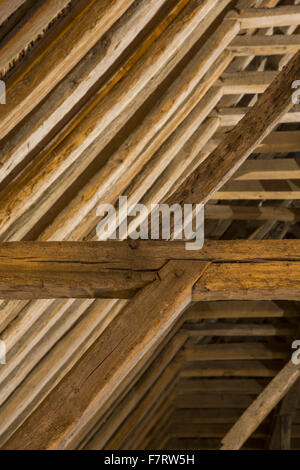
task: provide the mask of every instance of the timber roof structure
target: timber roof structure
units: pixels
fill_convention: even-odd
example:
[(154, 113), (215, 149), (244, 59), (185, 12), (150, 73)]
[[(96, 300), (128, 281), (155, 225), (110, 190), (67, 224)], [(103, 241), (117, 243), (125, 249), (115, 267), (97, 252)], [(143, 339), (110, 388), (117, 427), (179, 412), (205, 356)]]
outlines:
[[(300, 449), (300, 366), (292, 361), (293, 342), (300, 339), (300, 0), (0, 0), (0, 339), (5, 348), (5, 364), (0, 364), (0, 449), (119, 449), (209, 449)], [(117, 204), (120, 195), (126, 195), (131, 204), (205, 204), (205, 242), (202, 250), (186, 251), (184, 241), (147, 240), (97, 241), (98, 204)], [(128, 232), (137, 229), (132, 220)]]

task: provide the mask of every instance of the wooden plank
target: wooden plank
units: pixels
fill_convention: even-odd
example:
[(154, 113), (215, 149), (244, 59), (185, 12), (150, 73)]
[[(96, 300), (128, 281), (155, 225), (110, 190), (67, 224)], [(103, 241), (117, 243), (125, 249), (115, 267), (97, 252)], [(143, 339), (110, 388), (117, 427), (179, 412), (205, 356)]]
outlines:
[[(278, 132), (273, 132), (262, 141), (253, 151), (253, 153), (269, 154), (270, 153), (295, 153), (299, 151), (300, 131), (280, 131)], [(217, 132), (211, 141), (204, 147), (203, 151), (209, 151), (210, 148), (214, 148), (223, 140), (224, 136), (223, 131), (227, 132), (227, 128), (221, 128), (222, 132)]]
[[(0, 215), (2, 240), (20, 239), (34, 226), (43, 214), (47, 213), (50, 208), (82, 174), (93, 161), (97, 158), (99, 154), (157, 88), (206, 30), (207, 25), (201, 21), (214, 6), (211, 0), (206, 0), (201, 4), (194, 0), (184, 9), (182, 3), (186, 1), (182, 0), (171, 13), (163, 25), (164, 30), (158, 38), (156, 30), (150, 45), (141, 57), (119, 82), (108, 93), (100, 94), (94, 101), (88, 114), (84, 112), (63, 141), (51, 148), (26, 175), (24, 180), (13, 186), (1, 201)], [(105, 189), (111, 188), (111, 184), (106, 177), (105, 182)], [(117, 166), (121, 174), (123, 168), (118, 159)], [(34, 205), (39, 207), (39, 211), (33, 211)], [(79, 217), (78, 207), (76, 207), (76, 216)], [(14, 209), (9, 212), (7, 204)], [(113, 183), (117, 175), (114, 171)], [(98, 194), (99, 184), (97, 190), (98, 202), (100, 197)], [(51, 197), (48, 196), (51, 186)], [(230, 34), (235, 33), (234, 27)], [(80, 217), (81, 222), (83, 216), (81, 212)]]
[[(50, 2), (42, 3), (37, 10), (33, 12), (33, 13), (21, 27), (17, 29), (7, 42), (3, 46), (1, 49), (0, 64), (0, 72), (4, 75), (8, 71), (10, 66), (19, 55), (22, 51), (26, 51), (31, 42), (36, 40), (38, 36), (42, 34), (47, 27), (66, 7), (69, 3), (69, 0), (57, 0), (54, 2)], [(0, 11), (0, 18), (1, 16), (1, 9)], [(23, 2), (19, 2), (20, 5)]]
[[(226, 130), (238, 124), (239, 121), (244, 117), (251, 107), (251, 106), (247, 107), (238, 107), (234, 108), (226, 107), (221, 107), (217, 109), (217, 114), (220, 120), (221, 131)], [(295, 105), (292, 110), (285, 114), (280, 120), (281, 123), (295, 123), (299, 122), (300, 116), (300, 105)]]
[[(46, 101), (40, 103), (15, 132), (6, 139), (4, 139), (3, 146), (0, 150), (1, 165), (0, 172), (0, 180), (3, 185), (4, 180), (11, 176), (16, 169), (21, 170), (26, 164), (31, 154), (45, 139), (49, 140), (54, 129), (58, 128), (73, 109), (73, 115), (77, 113), (78, 104), (86, 97), (92, 87), (101, 82), (102, 78), (119, 59), (132, 42), (149, 23), (163, 4), (163, 0), (144, 0), (137, 5), (133, 5), (122, 17), (103, 37), (93, 48), (90, 54), (86, 55), (58, 85), (47, 97)], [(127, 69), (132, 63), (133, 58), (130, 56), (124, 67), (106, 83), (101, 88), (102, 92), (110, 88), (125, 75)], [(139, 58), (143, 49), (144, 43), (133, 56), (135, 61)]]
[(250, 36), (239, 36), (234, 39), (228, 47), (229, 50), (234, 54), (238, 56), (245, 56), (252, 55), (259, 56), (289, 54), (295, 54), (300, 48), (300, 35), (296, 34), (294, 35), (277, 35), (267, 36), (257, 35), (249, 37)]
[[(256, 72), (248, 71), (246, 72), (225, 72), (222, 76), (218, 83), (222, 88), (224, 95), (237, 94), (264, 93), (268, 86), (275, 80), (278, 73), (273, 71)], [(280, 118), (282, 119), (283, 114)]]
[(242, 446), (262, 422), (263, 420), (277, 404), (280, 400), (288, 391), (300, 376), (300, 367), (295, 365), (290, 360), (285, 366), (273, 379), (259, 396), (243, 414), (228, 433), (226, 435), (222, 441), (222, 445), (221, 450), (239, 450)]
[(7, 443), (4, 447), (9, 448), (55, 449), (74, 448), (81, 432), (87, 432), (99, 419), (99, 413), (94, 412), (101, 407), (101, 413), (105, 413), (111, 396), (116, 390), (125, 387), (128, 374), (142, 362), (148, 350), (161, 341), (180, 316), (183, 310), (190, 301), (192, 285), (206, 267), (206, 263), (175, 261), (167, 264), (159, 273), (160, 279), (140, 291), (118, 316), (111, 323), (101, 336), (70, 372), (40, 405)]
[(241, 28), (245, 29), (275, 27), (297, 25), (300, 23), (300, 6), (281, 6), (283, 7), (269, 8), (254, 8), (242, 9), (240, 12), (239, 19), (241, 22)]
[(107, 0), (100, 2), (90, 1), (67, 28), (53, 40), (51, 44), (31, 63), (23, 68), (17, 76), (13, 76), (7, 83), (7, 105), (0, 108), (1, 123), (0, 134), (1, 139), (25, 117), (64, 77), (93, 46), (100, 38), (125, 11), (132, 4), (132, 0), (118, 1), (119, 0)]
[(213, 264), (209, 267), (194, 287), (193, 292), (193, 300), (267, 300), (300, 300), (300, 262), (262, 262), (260, 263), (235, 263)]
[[(242, 181), (257, 180), (267, 180), (300, 179), (300, 159), (285, 158), (277, 158), (275, 159), (253, 160), (247, 160), (234, 175), (234, 180)], [(300, 141), (300, 134), (299, 139)]]
[[(234, 108), (226, 107), (219, 107), (218, 110), (218, 116), (221, 121), (221, 126), (235, 126), (245, 115), (249, 111), (249, 107), (232, 107)], [(296, 123), (300, 121), (300, 105), (295, 105), (292, 109), (281, 118), (280, 123), (292, 123), (296, 122)]]
[(280, 120), (283, 115), (292, 107), (291, 88), (293, 81), (297, 79), (300, 69), (300, 51), (291, 60), (286, 68), (282, 70), (268, 89), (235, 128), (230, 133), (225, 136), (223, 141), (204, 163), (197, 168), (185, 181), (175, 193), (169, 198), (168, 202), (185, 203), (206, 203), (213, 195), (235, 172), (254, 150), (272, 130)]

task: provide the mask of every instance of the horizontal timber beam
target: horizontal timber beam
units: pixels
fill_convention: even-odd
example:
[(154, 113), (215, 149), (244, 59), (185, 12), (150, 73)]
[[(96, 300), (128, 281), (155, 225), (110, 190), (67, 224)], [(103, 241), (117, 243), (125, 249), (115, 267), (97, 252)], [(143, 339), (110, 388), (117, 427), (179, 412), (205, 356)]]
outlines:
[(293, 54), (296, 53), (300, 48), (300, 35), (280, 35), (264, 36), (260, 35), (250, 36), (239, 36), (232, 41), (228, 48), (232, 53), (238, 56), (256, 55), (254, 56)]
[[(43, 298), (130, 298), (139, 289), (158, 278), (156, 272), (169, 260), (194, 260), (225, 263), (236, 262), (277, 262), (284, 268), (286, 262), (300, 261), (300, 240), (234, 241), (207, 241), (201, 250), (187, 252), (184, 241), (128, 241), (86, 242), (10, 242), (0, 244), (0, 297), (18, 299)], [(292, 265), (298, 267), (297, 262)]]
[(260, 207), (256, 206), (230, 205), (223, 205), (208, 204), (205, 208), (205, 219), (228, 220), (256, 220), (254, 221), (264, 220), (290, 222), (300, 222), (300, 209), (265, 206)]
[[(281, 6), (283, 7), (269, 8), (251, 8), (241, 9), (239, 15), (236, 13), (232, 15), (232, 19), (239, 19), (241, 25), (241, 29), (277, 27), (284, 26), (298, 25), (300, 22), (300, 6)], [(231, 18), (230, 13), (227, 18)]]
[(267, 261), (265, 262), (227, 263), (215, 263), (211, 264), (194, 287), (193, 292), (193, 301), (214, 300), (300, 300), (300, 262), (273, 262)]

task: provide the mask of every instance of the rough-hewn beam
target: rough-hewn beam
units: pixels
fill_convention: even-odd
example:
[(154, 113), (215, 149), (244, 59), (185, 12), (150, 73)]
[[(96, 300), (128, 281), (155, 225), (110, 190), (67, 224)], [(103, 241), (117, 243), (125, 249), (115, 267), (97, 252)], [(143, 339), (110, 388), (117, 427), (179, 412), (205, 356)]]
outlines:
[(0, 270), (37, 272), (97, 272), (101, 270), (121, 269), (144, 270), (151, 270), (160, 269), (167, 260), (176, 259), (214, 261), (227, 261), (282, 260), (291, 261), (300, 260), (300, 240), (235, 240), (225, 241), (221, 240), (215, 241), (207, 240), (201, 250), (186, 250), (186, 243), (182, 241), (166, 241), (136, 240), (89, 242), (14, 242), (0, 243)]
[(193, 292), (193, 300), (199, 301), (202, 300), (300, 300), (300, 262), (269, 262), (231, 263), (211, 264), (204, 274), (194, 287)]
[[(212, 281), (212, 292), (205, 291), (204, 297), (212, 300), (223, 292), (230, 285), (233, 289), (233, 296), (238, 288), (238, 296), (242, 292), (247, 296), (242, 278), (238, 287), (235, 274), (240, 272), (242, 277), (248, 268), (255, 275), (261, 276), (269, 269), (275, 268), (273, 280), (279, 279), (281, 268), (286, 277), (281, 281), (287, 284), (288, 296), (294, 295), (300, 260), (300, 240), (234, 241), (207, 241), (201, 250), (186, 251), (185, 242), (141, 241), (126, 241), (119, 242), (115, 241), (99, 242), (11, 242), (0, 244), (0, 297), (13, 299), (60, 298), (128, 298), (133, 296), (136, 291), (156, 279), (156, 272), (170, 259), (195, 260), (222, 263), (212, 265), (203, 279), (195, 287), (195, 299), (201, 300), (201, 282), (205, 282), (209, 287)], [(218, 273), (219, 289), (213, 282), (213, 274)], [(289, 290), (289, 282), (294, 286), (293, 291)], [(235, 261), (247, 263), (238, 266)], [(278, 297), (276, 293), (275, 298), (282, 298), (283, 293)], [(289, 266), (294, 270), (287, 272)], [(228, 279), (229, 271), (233, 277)], [(259, 291), (263, 287), (258, 285)]]
[(61, 270), (53, 271), (22, 271), (18, 269), (11, 271), (7, 270), (0, 273), (0, 298), (5, 299), (44, 299), (67, 298), (130, 298), (141, 288), (157, 279), (157, 273), (150, 271), (112, 270), (98, 269), (97, 271), (65, 272)]

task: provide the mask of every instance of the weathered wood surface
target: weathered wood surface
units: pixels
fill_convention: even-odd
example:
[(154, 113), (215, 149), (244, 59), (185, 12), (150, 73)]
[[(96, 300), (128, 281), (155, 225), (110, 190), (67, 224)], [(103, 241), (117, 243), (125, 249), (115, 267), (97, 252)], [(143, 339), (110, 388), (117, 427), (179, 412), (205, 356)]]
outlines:
[(131, 298), (140, 289), (154, 281), (157, 277), (156, 272), (149, 271), (115, 270), (103, 270), (99, 269), (98, 271), (65, 272), (61, 271), (40, 271), (36, 270), (31, 272), (18, 270), (14, 272), (7, 271), (0, 274), (0, 297), (3, 299), (33, 299), (88, 298)]
[(195, 260), (229, 262), (234, 261), (300, 261), (300, 240), (264, 240), (260, 241), (252, 240), (206, 240), (201, 250), (186, 250), (186, 241), (128, 240), (121, 241), (61, 242), (12, 242), (0, 243), (0, 265), (2, 269), (47, 272), (80, 272), (116, 269), (153, 270), (161, 268), (166, 260)]
[(300, 262), (277, 262), (265, 261), (267, 262), (234, 263), (212, 264), (196, 284), (193, 290), (193, 300), (263, 300), (300, 300)]

